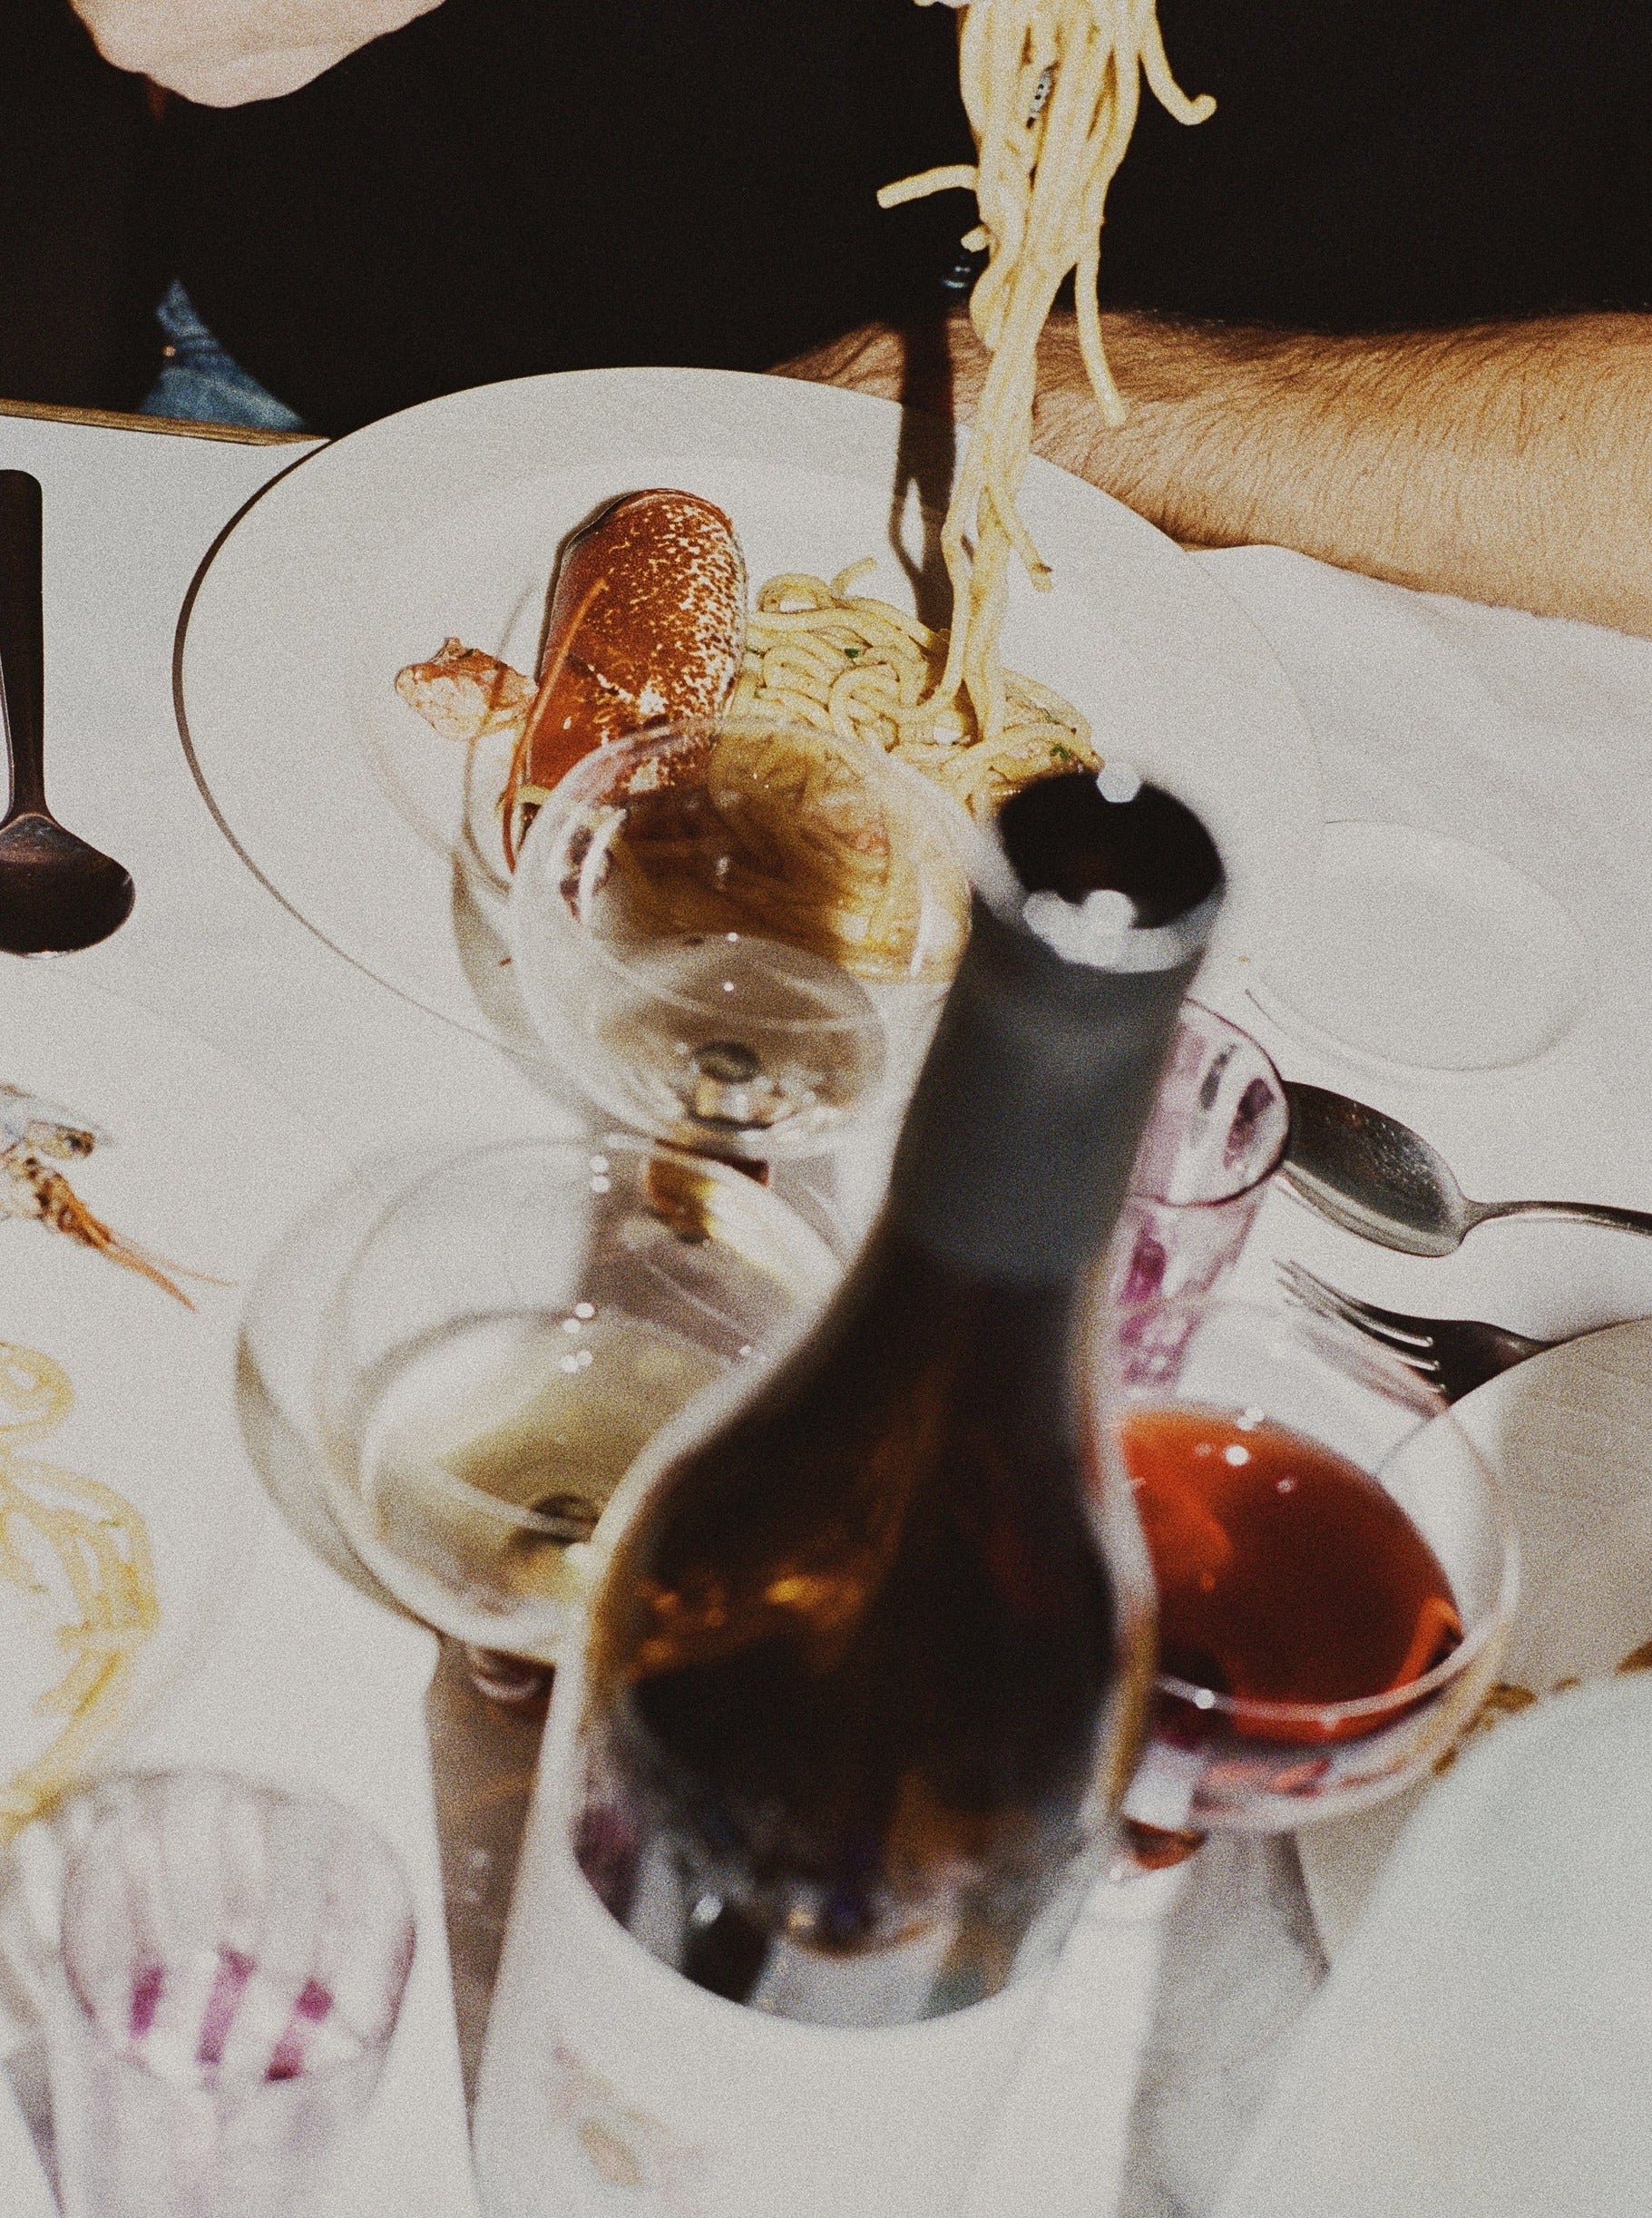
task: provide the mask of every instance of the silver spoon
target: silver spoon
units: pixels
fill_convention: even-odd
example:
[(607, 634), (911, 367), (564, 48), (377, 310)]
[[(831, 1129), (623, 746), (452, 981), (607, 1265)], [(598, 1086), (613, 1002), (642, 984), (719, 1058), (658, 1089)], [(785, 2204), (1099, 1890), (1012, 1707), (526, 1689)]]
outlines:
[(10, 770), (10, 805), (0, 825), (0, 951), (29, 955), (69, 952), (95, 944), (117, 930), (131, 912), (135, 893), (125, 868), (56, 824), (46, 806), (44, 781), (44, 628), (42, 597), (42, 493), (38, 481), (24, 471), (0, 470), (0, 721), (4, 722)]
[(1598, 1225), (1652, 1236), (1652, 1214), (1605, 1204), (1545, 1201), (1476, 1202), (1466, 1197), (1443, 1157), (1417, 1133), (1391, 1116), (1334, 1092), (1298, 1082), (1285, 1083), (1292, 1118), (1285, 1158), (1280, 1175), (1288, 1190), (1341, 1227), (1389, 1248), (1417, 1256), (1442, 1257), (1453, 1252), (1474, 1226), (1500, 1217), (1535, 1216)]

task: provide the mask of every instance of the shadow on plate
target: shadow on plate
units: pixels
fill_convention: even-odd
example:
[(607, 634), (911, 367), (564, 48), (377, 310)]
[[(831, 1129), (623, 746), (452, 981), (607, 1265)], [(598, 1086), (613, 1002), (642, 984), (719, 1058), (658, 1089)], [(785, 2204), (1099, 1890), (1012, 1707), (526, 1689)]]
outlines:
[[(953, 398), (952, 366), (943, 325), (938, 323), (907, 334), (901, 400), (904, 408), (889, 515), (889, 545), (909, 581), (919, 619), (936, 630), (951, 622), (952, 590), (942, 551), (941, 529), (951, 499), (960, 447), (957, 427), (950, 420)], [(922, 541), (915, 552), (909, 544), (908, 513), (915, 504)]]
[(530, 1066), (535, 1081), (571, 1102), (574, 1099), (535, 1033), (517, 990), (505, 927), (505, 900), (492, 879), (459, 853), (453, 858), (451, 909), (455, 943), (468, 985), (496, 1043)]

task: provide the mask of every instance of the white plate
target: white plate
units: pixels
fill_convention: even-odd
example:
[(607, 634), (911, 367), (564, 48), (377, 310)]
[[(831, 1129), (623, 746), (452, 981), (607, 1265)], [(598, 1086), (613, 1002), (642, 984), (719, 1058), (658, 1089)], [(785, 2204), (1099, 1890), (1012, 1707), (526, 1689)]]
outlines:
[(1587, 942), (1559, 900), (1507, 860), (1471, 842), (1400, 824), (1344, 819), (1326, 826), (1317, 876), (1304, 894), (1298, 930), (1276, 950), (1254, 992), (1259, 1005), (1282, 1027), (1363, 1061), (1429, 1070), (1475, 1072), (1511, 1067), (1544, 1055), (1564, 1037), (1586, 1010), (1592, 988), (1592, 960)]
[[(467, 749), (434, 735), (393, 690), (398, 668), (432, 654), (448, 633), (533, 669), (558, 542), (603, 500), (648, 484), (677, 484), (715, 500), (733, 517), (754, 581), (786, 569), (830, 573), (869, 553), (881, 557), (873, 590), (914, 606), (905, 565), (920, 569), (943, 497), (951, 435), (881, 401), (787, 380), (712, 371), (633, 369), (540, 377), (453, 395), (377, 423), (312, 454), (273, 483), (235, 522), (199, 576), (181, 624), (177, 665), (180, 720), (195, 773), (224, 830), (265, 884), (335, 949), (412, 999), (471, 1028), (517, 1029), (498, 927), (502, 894), (492, 813), (500, 771), (484, 757), (467, 795)], [(1205, 572), (1134, 513), (1064, 472), (1034, 461), (1025, 484), (1024, 514), (1057, 578), (1045, 596), (1016, 578), (1005, 633), (1006, 659), (1069, 695), (1091, 718), (1101, 744), (1181, 795), (1204, 816), (1223, 849), (1234, 887), (1215, 962), (1246, 964), (1272, 941), (1285, 904), (1310, 876), (1320, 832), (1318, 763), (1298, 700), (1258, 630)], [(933, 583), (916, 596), (934, 614)]]
[[(1652, 1318), (1593, 1333), (1525, 1362), (1462, 1399), (1454, 1412), (1500, 1481), (1520, 1539), (1521, 1596), (1500, 1676), (1542, 1697), (1561, 1681), (1608, 1676), (1633, 1651), (1652, 1639)], [(1356, 1925), (1387, 1855), (1426, 1787), (1349, 1819), (1305, 1827), (1297, 1836), (1302, 1866), (1316, 1923), (1328, 1951), (1334, 1952)]]
[[(35, 1222), (0, 1217), (0, 1339), (42, 1352), (61, 1365), (73, 1385), (74, 1405), (59, 1429), (24, 1452), (118, 1490), (146, 1523), (159, 1594), (160, 1627), (142, 1649), (122, 1724), (129, 1724), (191, 1661), (239, 1591), (257, 1486), (241, 1451), (234, 1405), (236, 1325), (244, 1287), (294, 1205), (340, 1173), (279, 1104), (204, 1045), (144, 1010), (81, 985), (64, 966), (0, 965), (0, 1080), (41, 1096), (103, 1135), (91, 1156), (57, 1166), (85, 1206), (126, 1237), (224, 1284), (181, 1279), (194, 1309), (108, 1258)], [(33, 1714), (33, 1703), (64, 1666), (44, 1610), (0, 1580), (0, 1778), (41, 1753), (57, 1728)], [(93, 1767), (108, 1760), (108, 1743), (90, 1753)]]

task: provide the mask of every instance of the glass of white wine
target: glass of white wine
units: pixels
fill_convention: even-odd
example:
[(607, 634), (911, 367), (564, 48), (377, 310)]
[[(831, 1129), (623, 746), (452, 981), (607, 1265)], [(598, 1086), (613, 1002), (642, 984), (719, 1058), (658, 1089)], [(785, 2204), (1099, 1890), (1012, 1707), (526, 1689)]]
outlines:
[(973, 832), (965, 812), (930, 780), (865, 742), (826, 732), (736, 721), (660, 725), (588, 755), (543, 801), (524, 842), (511, 893), (511, 933), (516, 978), (531, 1021), (557, 1062), (602, 1108), (660, 1138), (724, 1158), (763, 1158), (823, 1153), (904, 1105), (968, 934)]
[(647, 1441), (699, 1392), (752, 1356), (790, 1316), (824, 1300), (839, 1274), (833, 1250), (796, 1212), (738, 1169), (620, 1134), (600, 1141), (528, 1139), (463, 1156), (415, 1185), (377, 1222), (340, 1285), (324, 1324), (316, 1398), (329, 1507), (349, 1546), (372, 1575), (415, 1616), (465, 1643), (476, 1683), (502, 1698), (532, 1692), (581, 1616), (585, 1550), (611, 1494)]

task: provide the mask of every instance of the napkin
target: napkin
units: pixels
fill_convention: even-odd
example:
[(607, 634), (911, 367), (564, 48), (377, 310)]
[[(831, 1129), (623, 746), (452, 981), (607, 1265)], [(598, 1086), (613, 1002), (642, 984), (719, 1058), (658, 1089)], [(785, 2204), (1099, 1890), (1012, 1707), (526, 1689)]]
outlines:
[(1498, 1729), (1461, 1760), (1406, 1832), (1365, 1918), (1304, 2019), (1289, 2061), (1219, 2207), (1221, 2218), (1414, 2218), (1432, 2212), (1467, 2218), (1612, 2218), (1647, 2208), (1652, 2154), (1652, 1683), (1637, 1676), (1564, 1694)]

